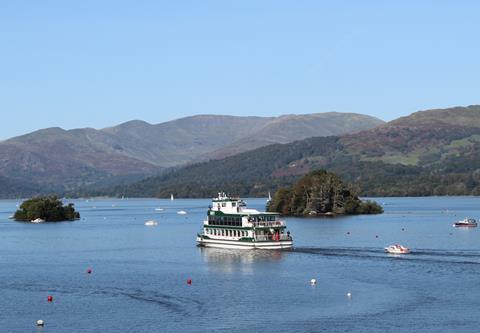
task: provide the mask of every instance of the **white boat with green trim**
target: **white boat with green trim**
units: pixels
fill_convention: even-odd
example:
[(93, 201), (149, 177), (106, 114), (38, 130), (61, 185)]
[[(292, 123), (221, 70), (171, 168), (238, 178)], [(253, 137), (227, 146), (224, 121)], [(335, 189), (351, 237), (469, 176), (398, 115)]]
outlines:
[(244, 201), (239, 198), (229, 197), (223, 193), (219, 193), (218, 197), (213, 199), (207, 214), (207, 218), (203, 223), (203, 231), (197, 235), (197, 242), (199, 246), (223, 248), (266, 249), (285, 249), (293, 247), (293, 240), (289, 231), (286, 231), (286, 225), (284, 221), (280, 220), (279, 213), (264, 212), (260, 212), (254, 209), (247, 209)]

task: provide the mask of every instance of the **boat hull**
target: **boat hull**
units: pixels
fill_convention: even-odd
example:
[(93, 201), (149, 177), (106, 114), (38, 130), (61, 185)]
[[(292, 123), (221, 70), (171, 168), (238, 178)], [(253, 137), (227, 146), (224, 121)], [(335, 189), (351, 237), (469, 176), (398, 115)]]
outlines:
[(477, 227), (477, 224), (453, 224), (454, 227), (465, 227), (469, 228), (473, 227)]
[(410, 252), (410, 250), (406, 251), (395, 251), (385, 250), (386, 253), (393, 254), (409, 254)]
[(293, 247), (293, 240), (272, 241), (268, 241), (248, 242), (233, 240), (217, 239), (205, 239), (197, 236), (197, 245), (205, 247), (221, 248), (238, 249), (288, 249)]

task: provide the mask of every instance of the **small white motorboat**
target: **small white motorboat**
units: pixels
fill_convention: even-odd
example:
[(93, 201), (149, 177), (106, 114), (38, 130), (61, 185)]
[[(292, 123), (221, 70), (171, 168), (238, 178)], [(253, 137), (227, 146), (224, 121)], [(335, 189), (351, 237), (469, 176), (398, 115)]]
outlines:
[(154, 226), (158, 225), (158, 222), (153, 220), (148, 220), (150, 221), (146, 221), (145, 224), (147, 226)]
[(477, 227), (477, 223), (475, 219), (471, 218), (465, 218), (464, 220), (458, 221), (453, 224), (454, 227)]
[(161, 208), (155, 208), (155, 211), (162, 211), (165, 209)]
[(393, 244), (385, 248), (385, 252), (392, 254), (406, 254), (410, 253), (410, 249), (401, 245), (397, 244)]
[(176, 213), (179, 215), (185, 215), (188, 213), (186, 212), (187, 211), (181, 210)]
[(30, 221), (33, 223), (41, 223), (45, 222), (45, 220), (40, 218), (36, 218), (36, 219)]

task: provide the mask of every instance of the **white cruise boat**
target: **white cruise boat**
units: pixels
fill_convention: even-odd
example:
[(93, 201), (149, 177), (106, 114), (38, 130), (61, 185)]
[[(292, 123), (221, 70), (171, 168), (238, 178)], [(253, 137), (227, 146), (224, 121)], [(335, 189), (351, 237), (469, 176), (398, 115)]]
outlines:
[(385, 248), (385, 252), (392, 254), (406, 254), (410, 253), (410, 249), (401, 245), (397, 244), (393, 244)]
[(213, 199), (210, 207), (207, 213), (207, 218), (203, 223), (203, 231), (197, 235), (197, 242), (199, 246), (223, 248), (264, 249), (284, 249), (293, 247), (293, 240), (286, 228), (285, 222), (280, 220), (278, 213), (260, 212), (254, 209), (247, 209), (245, 203), (239, 198), (228, 197), (223, 193), (219, 193), (218, 197)]
[(464, 220), (458, 221), (453, 224), (454, 227), (477, 227), (477, 223), (475, 219), (471, 218), (465, 218)]

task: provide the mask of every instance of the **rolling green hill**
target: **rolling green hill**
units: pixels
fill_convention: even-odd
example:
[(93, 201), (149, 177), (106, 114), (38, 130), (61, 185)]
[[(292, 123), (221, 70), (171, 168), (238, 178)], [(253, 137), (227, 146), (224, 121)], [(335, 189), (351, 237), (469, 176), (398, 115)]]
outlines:
[[(209, 153), (220, 155), (223, 148), (227, 146), (240, 152), (269, 144), (273, 142), (291, 142), (298, 137), (348, 133), (378, 126), (384, 123), (374, 117), (352, 114), (328, 113), (298, 116), (268, 117), (242, 117), (211, 115), (201, 115), (179, 119), (155, 125), (140, 121), (132, 121), (113, 127), (97, 130), (89, 128), (69, 130), (58, 128), (48, 128), (0, 142), (0, 197), (32, 196), (32, 194), (73, 193), (88, 186), (89, 191), (110, 186), (126, 184), (161, 172), (167, 168), (186, 164), (205, 157)], [(283, 128), (279, 137), (272, 136), (272, 131)], [(241, 143), (247, 138), (252, 143), (251, 147)]]
[(286, 144), (275, 144), (219, 160), (210, 161), (172, 170), (159, 177), (151, 177), (127, 187), (119, 187), (105, 191), (104, 193), (130, 196), (151, 196), (166, 197), (173, 193), (179, 197), (210, 197), (220, 190), (244, 196), (266, 196), (268, 191), (274, 191), (279, 187), (292, 184), (299, 176), (316, 169), (324, 169), (336, 172), (342, 178), (359, 186), (362, 195), (373, 196), (390, 196), (459, 195), (480, 194), (480, 105), (447, 109), (418, 112), (373, 129), (354, 134), (338, 136), (311, 138)]

